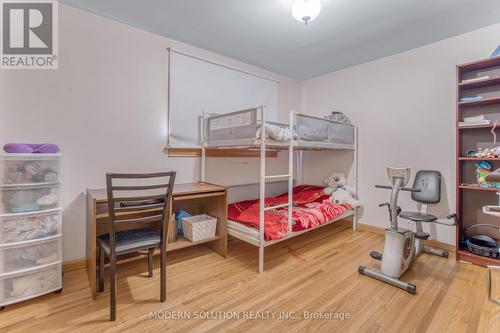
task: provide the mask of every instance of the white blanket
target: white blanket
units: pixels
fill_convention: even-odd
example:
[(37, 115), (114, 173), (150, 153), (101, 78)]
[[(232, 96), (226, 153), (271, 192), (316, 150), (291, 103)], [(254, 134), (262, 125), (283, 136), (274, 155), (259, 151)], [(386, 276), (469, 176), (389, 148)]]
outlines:
[[(285, 142), (290, 140), (290, 131), (289, 127), (282, 127), (277, 125), (266, 123), (266, 138), (271, 139), (282, 142)], [(259, 124), (259, 127), (257, 131), (257, 138), (260, 138), (261, 127)], [(294, 137), (295, 139), (296, 135), (294, 132)]]

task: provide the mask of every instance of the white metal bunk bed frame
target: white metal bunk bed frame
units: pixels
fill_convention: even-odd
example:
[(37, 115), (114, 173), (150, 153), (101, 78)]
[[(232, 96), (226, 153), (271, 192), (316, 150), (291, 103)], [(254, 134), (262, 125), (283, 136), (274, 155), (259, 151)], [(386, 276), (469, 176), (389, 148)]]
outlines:
[[(206, 181), (206, 149), (209, 147), (215, 148), (222, 147), (231, 147), (254, 148), (259, 147), (260, 170), (259, 189), (259, 240), (257, 241), (253, 238), (235, 230), (228, 229), (228, 234), (253, 245), (259, 247), (259, 260), (258, 273), (264, 272), (264, 248), (277, 243), (294, 237), (353, 215), (352, 224), (352, 229), (357, 230), (357, 209), (351, 210), (322, 225), (315, 227), (293, 232), (292, 225), (293, 195), (292, 197), (294, 181), (294, 147), (298, 148), (297, 164), (298, 170), (298, 178), (302, 183), (303, 175), (303, 157), (302, 150), (329, 150), (346, 149), (353, 150), (354, 154), (354, 175), (356, 194), (358, 190), (358, 155), (357, 144), (358, 140), (357, 127), (353, 125), (354, 131), (354, 140), (353, 149), (343, 145), (335, 145), (311, 142), (299, 141), (294, 138), (295, 118), (300, 114), (291, 110), (289, 114), (289, 128), (290, 138), (287, 144), (275, 145), (277, 144), (266, 145), (267, 141), (265, 133), (266, 125), (265, 106), (261, 106), (254, 109), (260, 110), (261, 120), (260, 138), (258, 138), (257, 143), (250, 143), (246, 140), (238, 141), (239, 140), (214, 141), (210, 146), (207, 133), (207, 122), (209, 117), (204, 114), (202, 115), (201, 130), (201, 145), (202, 149), (201, 160), (201, 182)], [(288, 207), (288, 234), (280, 239), (266, 241), (264, 237), (264, 212), (269, 210)], [(265, 207), (265, 199), (266, 179), (288, 178), (288, 203), (273, 206)], [(266, 175), (266, 152), (267, 148), (281, 150), (288, 149), (289, 158), (288, 174), (274, 175)], [(324, 120), (326, 119), (308, 116), (309, 117)], [(248, 110), (234, 112), (236, 113)]]

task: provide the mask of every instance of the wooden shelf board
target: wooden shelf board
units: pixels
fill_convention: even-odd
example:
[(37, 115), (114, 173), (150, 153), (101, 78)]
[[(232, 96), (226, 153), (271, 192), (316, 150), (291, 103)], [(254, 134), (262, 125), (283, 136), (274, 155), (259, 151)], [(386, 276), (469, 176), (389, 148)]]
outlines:
[[(493, 124), (486, 124), (482, 125), (466, 126), (462, 127), (458, 126), (458, 129), (461, 130), (475, 129), (479, 129), (484, 128), (489, 129), (493, 128)], [(500, 128), (500, 126), (497, 126), (497, 128)]]
[(167, 244), (167, 253), (173, 251), (198, 245), (214, 241), (219, 239), (219, 238), (218, 234), (214, 237), (203, 240), (195, 242), (192, 242), (183, 236), (178, 236), (178, 240), (176, 242), (170, 243)]
[(500, 66), (500, 56), (494, 56), (496, 57), (492, 57), (480, 60), (467, 63), (463, 64), (457, 66), (460, 71), (462, 73), (475, 70), (491, 68), (492, 67)]
[(487, 158), (469, 157), (459, 157), (458, 160), (463, 161), (500, 161), (500, 158)]
[[(191, 247), (211, 242), (219, 239), (220, 237), (218, 236), (208, 239), (197, 242), (192, 242), (182, 236), (179, 236), (177, 241), (172, 243), (167, 243), (167, 253), (174, 251)], [(134, 252), (125, 254), (119, 256), (119, 260), (120, 264), (127, 262), (134, 261), (143, 258), (147, 256), (147, 252), (143, 251)], [(155, 247), (154, 254), (155, 256), (160, 254), (160, 249)], [(105, 267), (109, 267), (109, 261), (106, 257), (106, 262)]]
[[(220, 149), (212, 148), (206, 148), (206, 156), (209, 157), (260, 157), (260, 151), (258, 150), (241, 149), (235, 148)], [(201, 148), (174, 148), (164, 147), (164, 152), (170, 157), (201, 157)], [(266, 158), (276, 158), (278, 153), (276, 150), (268, 149), (266, 152)]]
[(495, 192), (499, 192), (500, 190), (500, 189), (494, 188), (487, 188), (478, 186), (468, 185), (460, 185), (459, 187), (460, 189), (469, 190), (487, 191)]
[(489, 265), (500, 265), (500, 259), (496, 259), (482, 256), (474, 254), (464, 249), (459, 249), (457, 253), (457, 259), (463, 261), (478, 265), (485, 267)]
[(459, 106), (478, 106), (487, 105), (500, 104), (500, 97), (492, 97), (488, 98), (483, 98), (479, 100), (475, 101), (458, 102)]
[(489, 78), (481, 80), (470, 82), (464, 82), (459, 84), (458, 86), (464, 90), (468, 89), (472, 89), (484, 87), (488, 87), (498, 85), (500, 85), (500, 77), (492, 77), (494, 78)]

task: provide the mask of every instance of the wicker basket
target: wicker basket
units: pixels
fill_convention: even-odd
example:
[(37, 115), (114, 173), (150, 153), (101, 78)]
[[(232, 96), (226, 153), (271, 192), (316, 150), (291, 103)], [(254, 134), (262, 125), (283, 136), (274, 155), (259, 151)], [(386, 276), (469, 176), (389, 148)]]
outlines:
[(495, 259), (500, 258), (500, 253), (498, 249), (494, 249), (490, 247), (482, 246), (478, 244), (475, 244), (473, 240), (469, 239), (465, 240), (465, 244), (469, 252), (482, 256), (487, 257), (493, 258)]
[(183, 232), (184, 236), (191, 241), (194, 242), (215, 237), (217, 222), (217, 218), (211, 216), (206, 214), (199, 215), (182, 218)]

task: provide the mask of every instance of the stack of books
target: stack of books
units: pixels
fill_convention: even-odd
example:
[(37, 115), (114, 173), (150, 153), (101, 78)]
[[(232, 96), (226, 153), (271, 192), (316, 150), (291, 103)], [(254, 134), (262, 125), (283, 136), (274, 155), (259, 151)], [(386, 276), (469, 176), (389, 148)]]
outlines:
[(484, 97), (480, 96), (474, 96), (472, 97), (464, 97), (460, 98), (460, 103), (465, 103), (478, 101), (482, 99)]
[(492, 124), (492, 121), (486, 118), (484, 114), (483, 115), (479, 115), (471, 117), (464, 117), (462, 122), (459, 122), (459, 127), (466, 127), (482, 125), (487, 125)]
[(484, 76), (478, 77), (467, 79), (462, 80), (461, 82), (462, 84), (467, 83), (471, 83), (475, 82), (484, 81), (489, 79), (492, 78), (490, 75), (486, 75)]

